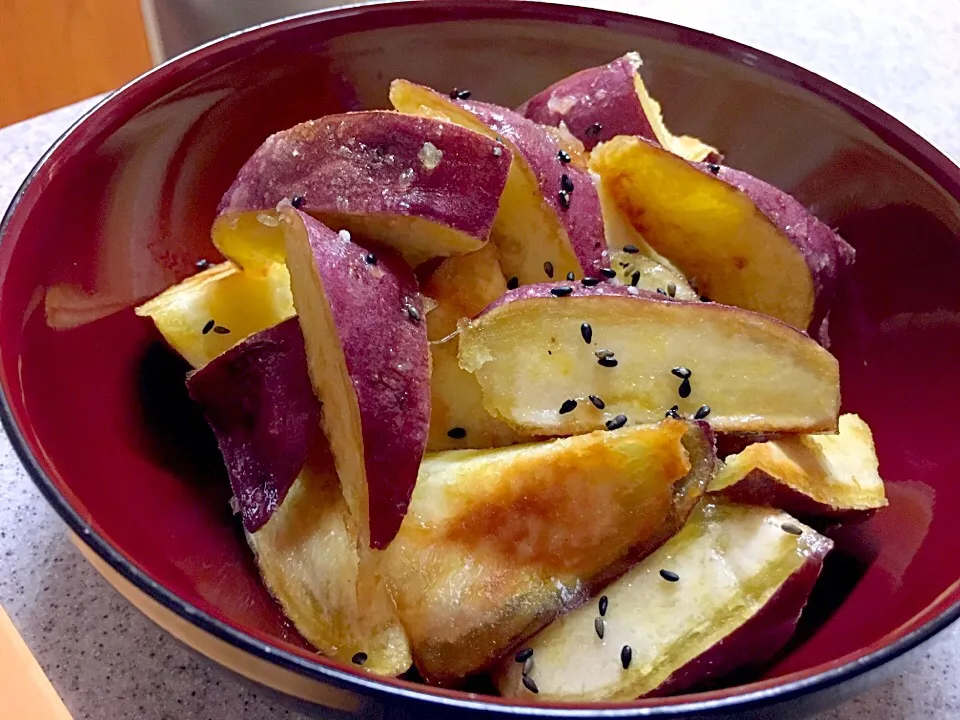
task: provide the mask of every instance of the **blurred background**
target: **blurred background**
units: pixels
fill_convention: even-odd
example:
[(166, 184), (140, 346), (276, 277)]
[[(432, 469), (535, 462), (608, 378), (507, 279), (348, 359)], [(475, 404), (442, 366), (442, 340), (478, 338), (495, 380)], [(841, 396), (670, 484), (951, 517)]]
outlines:
[[(932, 140), (953, 138), (956, 131), (955, 93), (943, 91), (955, 87), (960, 56), (955, 48), (960, 32), (960, 14), (948, 0), (796, 0), (785, 2), (757, 0), (553, 0), (565, 3), (641, 14), (718, 34), (774, 53), (817, 72), (876, 102)], [(358, 1), (354, 0), (0, 0), (0, 128), (116, 88), (163, 60), (223, 34), (286, 15)]]
[(336, 0), (0, 0), (0, 127), (118, 87), (163, 60), (220, 35), (261, 22), (304, 11), (346, 3)]

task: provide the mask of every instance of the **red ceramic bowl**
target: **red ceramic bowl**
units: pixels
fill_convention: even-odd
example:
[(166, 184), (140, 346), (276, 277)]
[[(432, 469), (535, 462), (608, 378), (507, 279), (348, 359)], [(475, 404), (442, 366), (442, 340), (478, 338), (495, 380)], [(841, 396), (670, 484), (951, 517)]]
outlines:
[(110, 97), (64, 135), (34, 169), (4, 220), (0, 248), (0, 372), (3, 422), (29, 473), (96, 562), (132, 598), (174, 633), (243, 672), (302, 697), (359, 709), (384, 702), (416, 717), (464, 713), (533, 716), (534, 707), (397, 680), (377, 680), (312, 654), (261, 587), (238, 523), (227, 510), (228, 488), (213, 441), (182, 388), (184, 366), (165, 349), (150, 322), (134, 317), (131, 306), (191, 273), (198, 258), (216, 258), (208, 233), (218, 199), (244, 160), (269, 133), (326, 113), (386, 106), (388, 80), (399, 75), (440, 88), (469, 87), (478, 98), (513, 106), (559, 77), (634, 49), (642, 51), (649, 87), (662, 102), (672, 129), (706, 138), (725, 152), (730, 163), (784, 188), (842, 233), (858, 250), (856, 269), (830, 324), (842, 370), (844, 410), (859, 412), (873, 428), (891, 505), (864, 523), (831, 531), (837, 543), (795, 641), (762, 678), (729, 689), (615, 705), (538, 707), (537, 717), (731, 716), (760, 708), (800, 714), (835, 703), (871, 682), (879, 669), (960, 617), (960, 532), (960, 448), (955, 440), (960, 354), (960, 170), (924, 140), (867, 102), (794, 65), (723, 39), (664, 23), (604, 12), (528, 2), (432, 0), (340, 9), (297, 17), (216, 41), (154, 70)]

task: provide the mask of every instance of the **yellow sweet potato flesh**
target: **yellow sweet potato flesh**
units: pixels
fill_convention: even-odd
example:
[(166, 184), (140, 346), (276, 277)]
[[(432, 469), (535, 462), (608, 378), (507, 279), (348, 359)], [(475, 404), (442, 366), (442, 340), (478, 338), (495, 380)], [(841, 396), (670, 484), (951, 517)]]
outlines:
[(498, 261), (498, 254), (495, 246), (489, 243), (482, 250), (445, 259), (422, 285), (422, 293), (436, 302), (436, 306), (427, 313), (427, 331), (429, 341), (439, 341), (455, 332), (460, 319), (474, 317), (506, 292), (506, 282)]
[(750, 445), (741, 452), (726, 459), (725, 466), (711, 485), (710, 492), (729, 496), (741, 502), (759, 501), (776, 503), (781, 495), (786, 505), (796, 501), (800, 507), (782, 507), (786, 511), (834, 514), (877, 509), (887, 505), (883, 482), (878, 472), (878, 461), (869, 426), (856, 414), (840, 415), (838, 433), (833, 435), (794, 435)]
[[(692, 416), (702, 404), (710, 407), (709, 422), (719, 432), (806, 432), (835, 431), (839, 408), (839, 368), (836, 359), (807, 336), (775, 320), (728, 306), (632, 297), (577, 296), (560, 298), (545, 297), (510, 300), (464, 325), (460, 333), (459, 365), (478, 376), (487, 410), (522, 432), (545, 435), (565, 435), (593, 431), (623, 413), (630, 423), (656, 422), (675, 404), (683, 415)], [(691, 392), (685, 399), (679, 396), (680, 379), (671, 372), (674, 367), (689, 368)], [(595, 354), (599, 349), (614, 352), (617, 367), (603, 367)], [(592, 328), (591, 344), (585, 343), (579, 327), (586, 321)], [(596, 394), (606, 403), (601, 411), (586, 398)], [(567, 400), (577, 400), (574, 411), (563, 413), (559, 411)]]
[[(466, 448), (491, 448), (509, 445), (530, 440), (529, 435), (518, 432), (505, 422), (491, 415), (484, 407), (482, 391), (475, 375), (462, 369), (458, 360), (458, 337), (452, 337), (444, 342), (431, 344), (431, 415), (427, 452)], [(463, 438), (452, 437), (448, 434), (458, 428), (466, 432)]]
[[(137, 308), (135, 314), (151, 318), (169, 345), (195, 368), (201, 367), (248, 336), (277, 324), (295, 314), (287, 270), (283, 264), (267, 264), (254, 271), (244, 272), (228, 261), (211, 267), (169, 288)], [(202, 332), (211, 320), (219, 327), (227, 329), (229, 333), (212, 330)]]
[[(428, 337), (431, 341), (431, 417), (427, 450), (431, 452), (452, 449), (498, 447), (522, 441), (524, 437), (502, 421), (491, 416), (483, 407), (481, 390), (475, 377), (460, 368), (457, 360), (458, 338), (453, 336), (461, 319), (474, 317), (506, 292), (506, 283), (499, 265), (497, 250), (494, 244), (489, 244), (481, 250), (445, 259), (421, 287), (424, 294), (437, 304), (426, 316)], [(457, 437), (459, 429), (465, 432), (465, 437)]]
[[(673, 674), (724, 641), (753, 618), (776, 596), (776, 592), (799, 576), (806, 563), (817, 563), (798, 580), (807, 591), (819, 572), (819, 564), (833, 543), (779, 511), (726, 504), (698, 506), (681, 532), (603, 591), (607, 601), (603, 639), (596, 636), (597, 599), (565, 615), (523, 645), (533, 650), (533, 668), (529, 675), (540, 692), (534, 695), (522, 684), (522, 666), (509, 657), (499, 668), (496, 685), (503, 695), (537, 702), (564, 701), (572, 702), (623, 701), (645, 696), (663, 685)], [(624, 645), (632, 648), (630, 666), (624, 669), (620, 654)], [(680, 576), (678, 582), (666, 582), (659, 571), (666, 568)], [(795, 524), (803, 533), (799, 536), (782, 531), (782, 523)], [(772, 623), (797, 622), (795, 614), (770, 619)], [(742, 659), (749, 662), (749, 651)]]
[(382, 584), (376, 586), (370, 602), (362, 609), (357, 599), (359, 571), (359, 558), (356, 533), (351, 530), (350, 518), (326, 442), (322, 441), (284, 500), (263, 528), (247, 537), (256, 557), (263, 581), (300, 633), (323, 654), (346, 663), (359, 651), (367, 654), (363, 668), (374, 674), (396, 676), (407, 670), (412, 662), (407, 637), (397, 618), (392, 601)]
[(604, 185), (631, 223), (654, 249), (671, 260), (697, 288), (700, 293), (716, 301), (768, 314), (801, 329), (808, 327), (813, 314), (815, 291), (810, 272), (800, 251), (756, 206), (744, 193), (722, 181), (703, 173), (672, 154), (636, 138), (621, 136), (599, 146), (592, 152), (591, 169), (600, 175)]
[(690, 426), (672, 419), (661, 424), (499, 449), (451, 451), (425, 456), (408, 514), (396, 539), (385, 552), (381, 568), (411, 641), (416, 666), (431, 681), (448, 683), (487, 667), (502, 653), (549, 621), (613, 566), (637, 548), (648, 550), (677, 530), (700, 494), (700, 480), (684, 481), (691, 472), (691, 458), (681, 441)]

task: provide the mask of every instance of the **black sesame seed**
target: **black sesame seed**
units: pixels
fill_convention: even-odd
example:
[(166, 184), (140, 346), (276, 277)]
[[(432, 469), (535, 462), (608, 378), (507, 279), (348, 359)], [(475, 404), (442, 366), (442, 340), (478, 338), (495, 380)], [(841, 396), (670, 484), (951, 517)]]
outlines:
[(559, 414), (566, 414), (573, 411), (577, 406), (577, 401), (573, 399), (566, 399), (562, 404), (559, 410)]
[(459, 427), (452, 427), (447, 433), (448, 437), (455, 439), (462, 439), (466, 437), (467, 432), (465, 428)]
[(588, 344), (592, 342), (593, 333), (591, 325), (588, 323), (582, 323), (580, 327), (580, 332), (584, 342)]
[(630, 283), (632, 287), (637, 287), (640, 279), (641, 275), (640, 271), (634, 271), (631, 276), (631, 283)]
[(539, 692), (538, 688), (534, 680), (528, 676), (522, 676), (522, 682), (527, 690), (535, 694)]
[(368, 657), (367, 653), (361, 652), (357, 652), (352, 656), (351, 661), (355, 664), (359, 665), (363, 665), (367, 661)]
[(534, 666), (534, 662), (531, 656), (524, 661), (523, 666), (521, 671), (523, 677), (528, 676), (532, 671)]
[(562, 174), (560, 182), (561, 189), (569, 193), (572, 193), (574, 189), (574, 183), (567, 174)]
[(214, 333), (222, 335), (230, 334), (231, 330), (221, 325), (216, 325), (213, 329)]
[(569, 164), (572, 159), (569, 153), (563, 150), (558, 150), (557, 156), (560, 162), (564, 164)]
[(677, 288), (675, 283), (671, 281), (667, 286), (667, 292), (668, 296), (672, 297), (676, 297), (676, 290)]
[(534, 651), (531, 647), (527, 647), (517, 652), (515, 656), (515, 662), (519, 663), (523, 663), (527, 660), (533, 656)]
[(599, 598), (599, 610), (600, 616), (605, 616), (608, 608), (608, 598), (605, 594)]
[(678, 405), (674, 405), (665, 413), (665, 417), (669, 418), (678, 419), (682, 419), (678, 411), (679, 408)]
[(699, 420), (706, 418), (710, 413), (711, 409), (708, 405), (704, 404), (697, 410), (694, 416), (694, 419)]
[(600, 273), (606, 277), (611, 279), (616, 277), (616, 271), (610, 268), (601, 268)]
[(562, 189), (558, 194), (558, 199), (561, 205), (564, 209), (568, 209), (570, 206), (570, 193)]
[(803, 530), (795, 524), (791, 523), (784, 523), (781, 525), (781, 529), (788, 534), (795, 535), (799, 536), (803, 534)]
[(602, 617), (595, 617), (594, 625), (595, 631), (599, 639), (603, 639), (604, 635), (605, 627), (605, 622)]
[(717, 175), (720, 173), (721, 167), (719, 164), (709, 163), (707, 166), (708, 169), (712, 174)]
[(624, 645), (621, 650), (620, 656), (621, 662), (623, 669), (628, 669), (631, 663), (632, 659), (632, 648), (628, 645)]
[(681, 379), (687, 379), (692, 375), (692, 371), (687, 368), (683, 366), (674, 367), (671, 371), (673, 375)]
[(206, 269), (210, 266), (210, 262), (208, 260), (201, 258), (195, 264), (196, 269), (201, 271)]
[(669, 570), (661, 569), (659, 572), (660, 576), (665, 580), (672, 583), (676, 582), (680, 579), (678, 574), (674, 572)]
[(294, 208), (298, 209), (302, 208), (305, 204), (306, 200), (302, 195), (294, 195), (291, 200), (291, 203)]
[(657, 293), (663, 295), (663, 296), (667, 296), (667, 294), (664, 290), (663, 288), (659, 288), (659, 286), (656, 290)]
[(462, 100), (466, 100), (470, 98), (472, 94), (470, 90), (460, 90), (455, 88), (449, 93), (450, 99)]
[(681, 398), (684, 399), (690, 396), (692, 390), (689, 378), (685, 378), (681, 383), (678, 389), (678, 393)]
[(593, 136), (597, 135), (601, 132), (603, 127), (601, 123), (595, 122), (586, 128), (585, 133), (588, 135)]
[(605, 408), (605, 404), (603, 400), (599, 396), (593, 395), (588, 395), (589, 400), (596, 408), (601, 410)]
[(575, 279), (575, 275), (573, 271), (571, 271), (567, 273), (566, 278), (568, 281), (574, 281)]
[(215, 326), (215, 322), (212, 318), (204, 325), (201, 332), (204, 335), (208, 334)]
[(605, 423), (606, 430), (614, 430), (618, 429), (622, 427), (626, 424), (627, 420), (627, 416), (620, 414)]
[(622, 248), (623, 252), (630, 254), (635, 254), (639, 253), (639, 249), (636, 245), (628, 244)]
[(421, 315), (418, 309), (410, 303), (406, 303), (403, 309), (412, 322), (419, 323), (421, 319)]
[(598, 360), (598, 364), (604, 367), (611, 368), (618, 366), (618, 360), (612, 357), (603, 357)]
[(365, 256), (365, 263), (372, 265), (376, 265), (378, 260), (377, 255), (371, 252)]
[(554, 267), (551, 261), (546, 261), (543, 265), (544, 271), (548, 278), (554, 278)]
[(550, 289), (551, 294), (557, 297), (563, 297), (568, 296), (573, 293), (573, 288), (568, 286), (561, 286)]
[(512, 276), (507, 282), (506, 286), (508, 290), (516, 289), (519, 285), (519, 280), (517, 276)]
[(598, 278), (592, 277), (585, 277), (581, 280), (581, 284), (586, 287), (592, 287), (597, 285), (602, 281)]

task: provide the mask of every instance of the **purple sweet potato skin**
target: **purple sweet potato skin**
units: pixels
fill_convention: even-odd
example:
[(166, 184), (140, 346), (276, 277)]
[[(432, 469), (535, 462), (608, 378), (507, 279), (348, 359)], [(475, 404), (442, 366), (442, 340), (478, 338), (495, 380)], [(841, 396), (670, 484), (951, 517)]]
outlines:
[(369, 493), (371, 547), (384, 548), (398, 532), (412, 493), (427, 440), (430, 412), (430, 361), (423, 302), (413, 271), (396, 255), (384, 249), (377, 249), (377, 264), (366, 263), (367, 249), (331, 230), (307, 214), (290, 209), (304, 225), (335, 324), (360, 411), (364, 457)]
[[(512, 110), (488, 103), (455, 100), (456, 104), (471, 113), (500, 136), (510, 141), (524, 157), (537, 179), (544, 200), (557, 216), (568, 237), (571, 248), (586, 273), (594, 272), (603, 266), (606, 243), (599, 197), (590, 175), (584, 170), (560, 161), (558, 155), (561, 148), (558, 142), (540, 126)], [(572, 182), (575, 189), (570, 194), (569, 207), (565, 208), (560, 200), (561, 178), (565, 173)]]
[(713, 175), (746, 194), (764, 216), (780, 229), (800, 251), (811, 274), (815, 295), (814, 310), (808, 332), (823, 345), (829, 344), (826, 330), (829, 310), (834, 300), (840, 283), (855, 260), (855, 250), (825, 224), (810, 213), (802, 204), (786, 193), (744, 172), (721, 166), (719, 173), (713, 173), (706, 163), (694, 163), (702, 172)]
[[(639, 100), (634, 83), (638, 64), (628, 56), (623, 56), (606, 65), (586, 69), (564, 78), (526, 101), (517, 110), (531, 120), (544, 125), (559, 126), (562, 121), (574, 136), (582, 142), (587, 150), (618, 135), (638, 135), (656, 143), (656, 137)], [(575, 103), (564, 114), (551, 107), (551, 99), (555, 107), (569, 102), (571, 98)], [(599, 123), (599, 129), (591, 126)]]
[(784, 583), (755, 615), (729, 635), (702, 654), (676, 671), (659, 687), (646, 696), (650, 697), (675, 695), (695, 686), (725, 677), (738, 670), (761, 666), (769, 661), (792, 637), (801, 613), (822, 570), (824, 558), (832, 547), (832, 543), (824, 539), (816, 552), (809, 555), (803, 565)]
[(302, 468), (319, 430), (320, 405), (314, 394), (309, 378), (302, 334), (296, 318), (291, 318), (274, 327), (250, 336), (188, 377), (187, 384), (191, 397), (202, 406), (206, 417), (217, 438), (246, 531), (253, 533), (260, 529), (283, 500)]
[[(305, 198), (304, 211), (321, 214), (359, 215), (378, 214), (421, 217), (485, 242), (495, 219), (511, 162), (511, 154), (505, 147), (494, 153), (497, 143), (481, 134), (434, 119), (404, 115), (387, 111), (368, 111), (326, 116), (318, 120), (309, 121), (270, 136), (246, 162), (221, 201), (218, 213), (273, 209), (280, 201), (298, 196)], [(434, 169), (426, 168), (419, 155), (428, 141), (444, 154)]]

